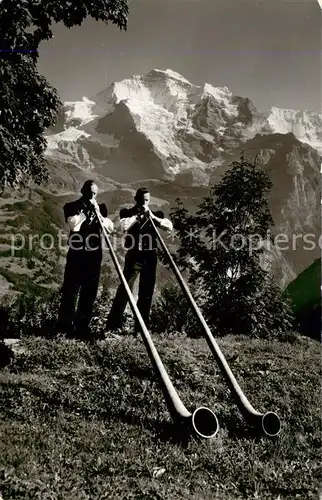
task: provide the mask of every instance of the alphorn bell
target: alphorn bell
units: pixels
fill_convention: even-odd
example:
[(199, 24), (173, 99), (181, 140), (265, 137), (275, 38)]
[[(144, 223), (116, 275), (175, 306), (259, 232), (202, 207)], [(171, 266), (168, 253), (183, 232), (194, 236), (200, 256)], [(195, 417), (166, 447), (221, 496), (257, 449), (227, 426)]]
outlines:
[(133, 313), (140, 325), (142, 337), (149, 356), (158, 378), (168, 407), (169, 412), (174, 421), (178, 421), (199, 437), (207, 439), (212, 438), (217, 434), (219, 427), (218, 421), (216, 415), (208, 407), (198, 407), (192, 414), (188, 411), (180, 399), (167, 373), (138, 308), (121, 268), (101, 218), (101, 214), (95, 209), (99, 221), (113, 261), (120, 279), (126, 290)]
[(255, 410), (246, 397), (243, 392), (231, 370), (226, 360), (210, 330), (199, 308), (193, 298), (188, 287), (185, 282), (169, 251), (151, 218), (149, 219), (155, 231), (161, 245), (168, 258), (175, 275), (197, 318), (198, 319), (209, 347), (218, 363), (221, 370), (231, 391), (237, 405), (247, 423), (263, 430), (265, 434), (272, 437), (278, 435), (281, 429), (280, 420), (276, 413), (272, 412), (268, 412), (264, 414)]

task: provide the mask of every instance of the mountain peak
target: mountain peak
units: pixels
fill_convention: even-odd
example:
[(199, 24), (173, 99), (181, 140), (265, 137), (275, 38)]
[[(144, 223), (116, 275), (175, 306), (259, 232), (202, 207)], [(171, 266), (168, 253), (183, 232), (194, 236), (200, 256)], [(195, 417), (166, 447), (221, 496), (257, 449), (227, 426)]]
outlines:
[(81, 126), (93, 120), (95, 116), (92, 111), (93, 106), (95, 105), (95, 101), (91, 100), (84, 96), (81, 101), (68, 101), (64, 102), (65, 114), (66, 124), (72, 127)]
[(163, 70), (159, 69), (153, 69), (145, 76), (148, 77), (153, 77), (162, 78), (167, 79), (165, 78), (176, 80), (190, 86), (194, 86), (191, 83), (180, 74), (170, 69)]
[(229, 90), (227, 86), (219, 87), (215, 87), (207, 83), (205, 83), (203, 89), (203, 90), (205, 94), (209, 94), (219, 100), (227, 99), (233, 95), (231, 91)]
[(269, 112), (267, 120), (269, 130), (277, 133), (286, 134), (291, 132), (301, 141), (309, 144), (320, 152), (322, 154), (322, 115), (311, 111), (286, 109), (272, 106)]
[[(164, 174), (172, 176), (191, 168), (204, 170), (211, 169), (212, 162), (228, 151), (253, 138), (258, 134), (265, 135), (277, 133), (284, 134), (293, 133), (299, 140), (312, 146), (320, 152), (322, 148), (322, 118), (318, 114), (272, 107), (268, 115), (260, 114), (249, 98), (234, 95), (227, 86), (216, 87), (206, 82), (203, 86), (194, 85), (177, 72), (170, 69), (152, 69), (148, 74), (137, 75), (115, 82), (90, 99), (85, 97), (80, 101), (65, 103), (63, 129), (49, 141), (49, 149), (61, 149), (65, 152), (70, 150), (74, 155), (75, 145), (89, 148), (89, 142), (95, 142), (95, 155), (97, 165), (106, 164), (107, 159), (115, 161), (115, 165), (122, 162), (116, 156), (120, 157), (124, 148), (131, 152), (134, 163), (139, 156), (138, 151), (148, 152), (156, 157), (158, 174), (163, 167)], [(139, 167), (133, 165), (133, 171)]]

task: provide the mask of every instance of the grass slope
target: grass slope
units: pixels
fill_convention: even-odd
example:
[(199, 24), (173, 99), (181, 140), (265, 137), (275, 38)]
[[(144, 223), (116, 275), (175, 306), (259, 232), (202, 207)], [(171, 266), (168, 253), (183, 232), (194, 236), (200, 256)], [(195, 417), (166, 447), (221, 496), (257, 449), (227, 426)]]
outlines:
[(62, 339), (25, 338), (13, 364), (0, 372), (1, 392), (1, 414), (0, 495), (5, 499), (51, 499), (72, 500), (90, 499), (227, 500), (248, 499), (273, 500), (317, 498), (320, 456), (319, 389), (320, 354), (319, 343), (301, 337), (293, 344), (233, 337), (222, 339), (220, 344), (232, 369), (253, 405), (260, 410), (275, 410), (282, 419), (282, 433), (275, 439), (262, 438), (245, 425), (232, 401), (231, 396), (204, 341), (173, 336), (156, 340), (156, 344), (167, 370), (187, 408), (193, 409), (200, 405), (207, 405), (215, 411), (220, 423), (220, 431), (213, 440), (199, 442), (182, 434), (171, 422), (142, 341), (131, 337), (88, 345)]
[(300, 314), (308, 310), (319, 306), (321, 302), (320, 288), (321, 276), (321, 259), (316, 259), (310, 266), (297, 276), (297, 278), (290, 283), (287, 288), (287, 291), (293, 303), (293, 309), (295, 314)]

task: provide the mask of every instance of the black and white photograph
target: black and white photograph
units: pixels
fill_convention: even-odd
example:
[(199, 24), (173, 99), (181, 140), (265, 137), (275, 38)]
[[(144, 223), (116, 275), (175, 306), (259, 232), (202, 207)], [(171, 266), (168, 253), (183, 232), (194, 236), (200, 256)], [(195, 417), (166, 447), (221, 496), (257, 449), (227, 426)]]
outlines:
[(321, 267), (322, 77), (321, 0), (0, 0), (0, 500), (321, 500)]

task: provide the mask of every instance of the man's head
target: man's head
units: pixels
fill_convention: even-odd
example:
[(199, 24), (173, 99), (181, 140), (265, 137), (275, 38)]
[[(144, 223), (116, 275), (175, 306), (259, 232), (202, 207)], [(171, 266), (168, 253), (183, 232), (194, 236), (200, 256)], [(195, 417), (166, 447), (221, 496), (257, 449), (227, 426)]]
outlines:
[(135, 196), (134, 199), (139, 206), (148, 206), (150, 201), (150, 193), (148, 189), (146, 188), (139, 188), (137, 191)]
[(85, 199), (90, 200), (88, 199), (96, 198), (98, 191), (98, 187), (94, 181), (92, 180), (87, 180), (81, 189), (81, 193)]

